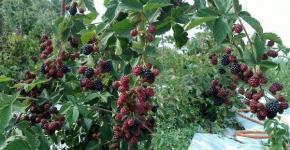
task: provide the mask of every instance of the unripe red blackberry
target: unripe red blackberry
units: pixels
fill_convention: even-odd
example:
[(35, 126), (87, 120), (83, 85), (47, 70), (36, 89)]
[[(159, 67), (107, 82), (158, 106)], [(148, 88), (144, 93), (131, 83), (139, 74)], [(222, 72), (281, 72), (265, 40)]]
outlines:
[(260, 79), (260, 84), (267, 84), (268, 83), (268, 79), (264, 76), (260, 77), (259, 81)]
[(281, 108), (279, 109), (285, 110), (289, 108), (289, 106), (287, 102), (281, 102), (279, 107)]
[(269, 50), (266, 52), (267, 56), (274, 58), (276, 58), (278, 56), (278, 52), (274, 50)]
[(239, 34), (240, 33), (243, 31), (243, 26), (240, 24), (235, 24), (233, 28), (233, 30), (234, 32)]
[(280, 95), (279, 96), (278, 94), (277, 99), (279, 102), (284, 102), (285, 100), (284, 96)]
[(267, 46), (271, 47), (274, 46), (274, 41), (270, 40), (267, 42)]
[(257, 118), (260, 120), (265, 120), (265, 119), (267, 115), (267, 111), (263, 110), (264, 111), (259, 111), (257, 114)]
[(139, 76), (143, 73), (143, 69), (144, 69), (142, 66), (138, 65), (134, 67), (132, 71), (133, 74), (137, 76)]
[(281, 91), (283, 89), (283, 85), (279, 83), (274, 83), (270, 86), (269, 90), (271, 93), (275, 95), (277, 91)]
[(229, 86), (230, 86), (230, 89), (235, 90), (237, 87), (236, 83), (232, 82), (231, 82)]
[(85, 11), (86, 10), (82, 7), (79, 7), (79, 12), (83, 14)]
[(259, 80), (259, 78), (255, 76), (253, 76), (249, 78), (248, 82), (250, 86), (254, 87), (258, 87), (260, 85)]
[(215, 56), (210, 59), (212, 65), (217, 65), (218, 61), (217, 57)]
[(245, 72), (246, 70), (247, 72), (248, 66), (246, 64), (240, 64), (241, 71)]
[(229, 48), (226, 48), (226, 52), (227, 54), (231, 54), (233, 50), (231, 47), (227, 47)]
[(258, 103), (256, 104), (257, 110), (264, 110), (265, 108), (265, 107), (262, 103)]
[(264, 53), (261, 57), (262, 60), (267, 60), (268, 58), (268, 57), (267, 53)]
[(213, 86), (217, 86), (219, 82), (217, 82), (219, 81), (215, 79), (211, 81), (211, 85)]
[(253, 92), (249, 91), (248, 90), (245, 94), (245, 97), (249, 99), (252, 99)]
[(137, 142), (138, 142), (136, 137), (134, 136), (130, 138), (132, 139), (129, 140), (129, 143), (133, 145), (137, 144)]
[(250, 104), (250, 100), (249, 99), (245, 99), (244, 98), (243, 103), (249, 106)]
[(252, 95), (252, 99), (256, 101), (257, 101), (261, 98), (260, 95), (261, 94), (256, 93)]
[(236, 62), (237, 60), (236, 56), (232, 55), (229, 55), (228, 57), (230, 62)]
[(146, 41), (150, 42), (154, 41), (155, 38), (153, 34), (148, 33), (147, 35), (146, 33)]
[(149, 25), (147, 30), (149, 33), (153, 33), (156, 32), (156, 27), (153, 25)]
[(130, 33), (131, 36), (134, 37), (138, 35), (138, 30), (135, 28), (131, 30)]
[(71, 47), (76, 48), (78, 48), (79, 42), (80, 42), (78, 38), (76, 37), (70, 37), (69, 40)]
[(100, 136), (100, 133), (94, 133), (93, 132), (92, 137), (94, 140), (99, 140)]
[(245, 89), (242, 87), (241, 86), (238, 90), (238, 93), (244, 95), (245, 93)]
[(79, 75), (80, 74), (84, 74), (87, 67), (83, 66), (80, 66), (78, 70)]
[(247, 69), (247, 70), (243, 72), (243, 75), (248, 78), (252, 77), (253, 76), (253, 72), (249, 69)]
[(155, 76), (153, 77), (157, 77), (159, 74), (159, 70), (157, 69), (152, 69), (152, 74)]

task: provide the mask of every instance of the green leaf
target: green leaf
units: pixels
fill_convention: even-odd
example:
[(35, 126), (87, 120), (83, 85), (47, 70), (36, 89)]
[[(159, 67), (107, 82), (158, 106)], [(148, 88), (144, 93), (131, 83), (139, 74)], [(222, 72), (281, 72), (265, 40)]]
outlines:
[(204, 0), (194, 0), (194, 4), (196, 5), (197, 9), (201, 9), (205, 7), (206, 7), (206, 1)]
[(94, 150), (98, 149), (99, 145), (98, 142), (94, 141), (96, 140), (93, 140), (89, 141), (85, 148), (85, 150)]
[(228, 25), (227, 20), (223, 18), (220, 18), (216, 20), (214, 25), (213, 30), (214, 37), (218, 43), (222, 43), (225, 39), (227, 35), (230, 31), (230, 27)]
[(113, 29), (116, 34), (120, 37), (130, 38), (130, 31), (133, 27), (129, 20), (127, 19), (125, 19), (113, 25)]
[(279, 44), (283, 45), (283, 43), (281, 39), (277, 34), (273, 33), (263, 33), (263, 38), (266, 39), (271, 40)]
[(109, 32), (105, 34), (101, 39), (101, 43), (104, 48), (106, 47), (108, 41), (112, 36), (113, 38), (114, 33), (113, 32)]
[(226, 1), (222, 0), (213, 0), (214, 3), (220, 12), (225, 13), (226, 11), (226, 7), (227, 1), (230, 1), (232, 0), (226, 0)]
[(169, 1), (152, 0), (150, 0), (150, 1), (146, 3), (143, 7), (143, 9), (148, 11), (149, 10), (156, 10), (157, 8), (161, 8), (163, 7), (173, 5), (167, 2)]
[(88, 43), (90, 40), (91, 39), (96, 36), (96, 34), (95, 30), (85, 29), (87, 30), (84, 30), (82, 31), (81, 40), (83, 44)]
[(103, 31), (108, 24), (104, 22), (99, 23), (96, 27), (96, 33), (99, 33)]
[(158, 17), (159, 17), (161, 13), (161, 9), (158, 9), (154, 10), (144, 10), (144, 13), (146, 17), (148, 20), (148, 22), (152, 23), (158, 21)]
[(87, 102), (97, 98), (100, 97), (100, 93), (98, 92), (94, 93), (91, 93), (88, 95), (87, 96), (84, 100), (83, 102)]
[(121, 43), (119, 39), (117, 39), (116, 42), (115, 55), (121, 55), (122, 53), (122, 48)]
[(108, 20), (106, 21), (110, 21), (119, 13), (119, 9), (120, 10), (118, 6), (119, 6), (119, 5), (118, 1), (114, 0), (111, 0), (108, 6), (107, 7), (106, 11), (104, 15), (104, 19)]
[(0, 82), (6, 82), (11, 80), (11, 78), (1, 75), (0, 78)]
[(258, 63), (258, 65), (262, 66), (260, 67), (272, 68), (277, 67), (279, 64), (275, 62), (268, 60), (263, 60)]
[(186, 25), (186, 29), (187, 31), (206, 22), (211, 21), (216, 19), (218, 18), (213, 16), (211, 17), (202, 17), (194, 18)]
[(86, 14), (84, 20), (83, 20), (86, 25), (88, 25), (97, 18), (98, 14), (97, 12), (91, 12), (88, 14)]
[(0, 109), (0, 123), (1, 121), (0, 126), (0, 131), (6, 128), (9, 123), (9, 122), (12, 118), (12, 107), (10, 103), (9, 105), (1, 106)]
[(242, 9), (242, 6), (240, 5), (239, 0), (233, 0), (233, 6), (236, 10), (237, 14), (238, 12), (239, 14)]
[(142, 3), (139, 2), (139, 0), (120, 0), (121, 3), (119, 5), (120, 9), (124, 9), (128, 11), (142, 11), (143, 6)]
[(255, 35), (254, 38), (254, 43), (256, 55), (256, 61), (259, 62), (261, 60), (262, 56), (265, 52), (266, 51), (265, 42), (263, 39), (261, 39), (259, 35)]
[(188, 33), (184, 31), (184, 29), (178, 24), (177, 24), (173, 26), (174, 36), (175, 42), (177, 47), (180, 48), (186, 44), (188, 40)]
[(94, 1), (92, 0), (84, 0), (85, 5), (88, 9), (88, 10), (92, 12), (96, 12), (96, 10), (94, 6)]
[(77, 106), (73, 106), (69, 111), (68, 109), (67, 115), (67, 119), (70, 124), (72, 124), (76, 122), (79, 117), (79, 110)]
[(250, 16), (248, 12), (241, 12), (239, 16), (245, 21), (253, 28), (255, 29), (258, 34), (262, 34), (263, 33), (263, 29), (259, 21), (254, 18)]
[(4, 149), (2, 150), (32, 150), (29, 144), (25, 141), (21, 139), (16, 139), (8, 143)]
[(215, 10), (208, 8), (204, 8), (202, 9), (201, 9), (197, 11), (197, 15), (200, 17), (208, 17), (215, 16), (219, 16), (218, 12)]

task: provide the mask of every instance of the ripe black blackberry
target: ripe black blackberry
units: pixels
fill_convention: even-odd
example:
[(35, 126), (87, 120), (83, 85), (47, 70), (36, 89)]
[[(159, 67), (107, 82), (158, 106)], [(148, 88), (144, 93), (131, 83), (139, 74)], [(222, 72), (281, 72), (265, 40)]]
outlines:
[(225, 74), (226, 72), (226, 70), (225, 69), (221, 67), (221, 68), (218, 69), (220, 74)]
[(279, 102), (275, 100), (274, 101), (268, 102), (266, 105), (267, 112), (267, 116), (269, 119), (273, 119), (276, 115), (279, 110), (280, 106)]
[(224, 103), (225, 99), (220, 97), (216, 97), (212, 100), (214, 101), (214, 105), (219, 106), (220, 106)]
[(229, 64), (230, 63), (229, 59), (227, 55), (224, 55), (223, 57), (222, 55), (221, 64), (225, 66)]
[(234, 63), (232, 64), (230, 70), (231, 68), (231, 72), (232, 74), (236, 74), (240, 73), (241, 69), (239, 64), (238, 63)]
[(65, 66), (62, 66), (60, 70), (61, 70), (62, 73), (67, 73), (71, 71), (69, 67)]
[(113, 70), (113, 68), (112, 61), (106, 61), (103, 67), (103, 72), (109, 72)]
[(150, 83), (153, 83), (155, 81), (155, 77), (151, 70), (146, 68), (147, 69), (144, 69), (143, 73), (144, 71), (144, 77), (146, 80), (147, 81)]
[(77, 8), (73, 6), (72, 5), (69, 9), (69, 11), (70, 15), (74, 16), (77, 12)]
[(102, 81), (100, 79), (96, 79), (95, 82), (94, 80), (90, 88), (91, 90), (102, 91), (103, 87)]
[(86, 55), (88, 55), (92, 53), (94, 49), (92, 45), (88, 44), (89, 45), (85, 45), (83, 48), (83, 53)]
[(89, 78), (93, 77), (94, 73), (94, 69), (92, 68), (86, 68), (85, 73), (84, 75), (88, 78)]
[(41, 69), (40, 67), (40, 71), (43, 75), (44, 74), (46, 73), (45, 68), (45, 64), (42, 64)]
[(151, 109), (152, 112), (155, 113), (157, 112), (159, 106), (157, 105), (153, 105)]
[(209, 90), (209, 92), (208, 90), (209, 95), (214, 96), (216, 96), (218, 92), (216, 88), (212, 86)]

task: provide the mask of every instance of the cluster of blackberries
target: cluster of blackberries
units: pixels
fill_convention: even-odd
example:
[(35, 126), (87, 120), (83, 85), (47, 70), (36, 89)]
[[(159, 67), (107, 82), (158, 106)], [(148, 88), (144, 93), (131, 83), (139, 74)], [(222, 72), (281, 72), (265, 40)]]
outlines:
[(236, 32), (234, 33), (240, 34), (243, 30), (243, 26), (240, 24), (234, 24), (233, 29), (232, 27), (232, 31)]
[(71, 70), (71, 69), (63, 64), (63, 60), (61, 59), (51, 60), (47, 59), (42, 65), (40, 69), (40, 72), (46, 76), (46, 78), (51, 78), (49, 77), (58, 78), (62, 78), (64, 75), (65, 74), (70, 72)]
[[(266, 60), (270, 57), (274, 58), (278, 57), (278, 51), (277, 51), (270, 49), (265, 53), (263, 54), (261, 59), (264, 60)], [(274, 46), (275, 43), (273, 43), (275, 42), (270, 40), (267, 42), (267, 46), (271, 48), (273, 46)]]
[[(103, 84), (100, 78), (101, 74), (111, 72), (113, 69), (112, 61), (111, 60), (103, 61), (105, 60), (100, 60), (98, 64), (98, 67), (94, 69), (95, 68), (91, 68), (83, 66), (82, 66), (78, 69), (78, 73), (81, 74), (85, 75), (84, 76), (80, 81), (81, 87), (85, 90), (91, 89), (90, 90), (102, 91), (103, 87)], [(94, 80), (91, 78), (96, 77), (96, 79)]]
[(143, 67), (139, 65), (135, 66), (132, 71), (134, 75), (139, 76), (142, 78), (142, 82), (147, 82), (151, 84), (155, 81), (156, 76), (158, 76), (159, 72), (159, 70), (158, 69), (154, 69), (152, 66), (152, 64), (147, 64), (145, 65), (147, 66)]
[(66, 5), (65, 9), (68, 11), (71, 16), (73, 16), (77, 13), (78, 9), (80, 14), (81, 12), (83, 14), (85, 11), (85, 9), (81, 7), (78, 7), (78, 3), (74, 1), (74, 3), (73, 1), (71, 6), (67, 5)]
[(82, 48), (82, 53), (86, 55), (89, 55), (94, 52), (98, 52), (99, 50), (100, 49), (96, 46), (94, 45), (96, 44), (87, 44), (88, 45), (84, 45)]
[[(150, 24), (151, 25), (148, 25), (146, 33), (145, 38), (147, 42), (151, 42), (154, 41), (155, 37), (154, 34), (156, 31), (156, 27), (154, 25)], [(137, 36), (139, 32), (137, 28), (135, 28), (130, 31), (130, 35), (133, 37), (136, 37)], [(143, 32), (141, 32), (140, 33), (143, 37)]]
[(158, 106), (152, 105), (149, 99), (155, 95), (154, 90), (150, 87), (137, 86), (130, 89), (129, 85), (130, 79), (128, 76), (123, 76), (120, 80), (113, 83), (113, 88), (118, 89), (119, 95), (117, 102), (118, 112), (115, 117), (118, 124), (114, 127), (114, 138), (118, 141), (123, 138), (128, 142), (132, 144), (136, 144), (138, 142), (138, 138), (143, 135), (150, 133), (154, 130), (155, 125), (156, 125), (154, 117), (149, 114), (156, 113)]
[(212, 99), (213, 100), (213, 104), (217, 106), (221, 106), (223, 104), (230, 104), (230, 99), (228, 98), (236, 95), (235, 89), (236, 87), (236, 84), (233, 82), (230, 83), (228, 87), (221, 85), (223, 84), (219, 84), (219, 81), (215, 79), (211, 81), (211, 86), (204, 94), (204, 96)]
[(288, 103), (286, 102), (284, 97), (280, 95), (275, 97), (275, 99), (271, 100), (269, 100), (266, 104), (262, 103), (259, 101), (264, 95), (263, 91), (257, 91), (254, 89), (253, 89), (246, 92), (245, 95), (244, 103), (249, 106), (250, 110), (252, 113), (256, 113), (259, 120), (263, 120), (267, 117), (268, 119), (272, 119), (276, 116), (278, 112), (280, 113), (284, 113), (282, 112), (289, 107)]
[(28, 114), (23, 118), (29, 121), (33, 124), (40, 124), (44, 131), (44, 133), (49, 135), (54, 133), (57, 130), (61, 130), (65, 120), (64, 116), (60, 115), (58, 109), (54, 106), (47, 102), (40, 106), (36, 105), (34, 102), (30, 105), (29, 110), (29, 114)]
[(68, 41), (70, 44), (72, 48), (78, 48), (80, 42), (79, 38), (78, 38), (74, 36), (70, 36), (68, 39)]
[(42, 42), (40, 46), (41, 48), (41, 50), (43, 50), (40, 56), (41, 59), (45, 59), (49, 56), (47, 55), (50, 55), (53, 51), (52, 41), (51, 38), (46, 34), (42, 36), (41, 41)]

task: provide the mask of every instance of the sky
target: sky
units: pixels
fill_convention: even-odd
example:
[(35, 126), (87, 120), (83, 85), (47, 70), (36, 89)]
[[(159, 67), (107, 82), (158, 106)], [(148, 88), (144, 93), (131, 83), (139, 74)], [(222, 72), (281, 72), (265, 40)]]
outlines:
[[(290, 47), (290, 0), (274, 0), (276, 1), (270, 0), (239, 0), (242, 5), (244, 10), (248, 11), (255, 18), (260, 21), (261, 24), (264, 29), (264, 32), (273, 32), (277, 34), (281, 37), (282, 40), (286, 46)], [(100, 20), (102, 15), (105, 11), (106, 9), (103, 4), (103, 0), (94, 0), (95, 4), (97, 10), (100, 14), (96, 20)], [(246, 26), (246, 27), (250, 34), (254, 33), (254, 31), (248, 26)], [(188, 2), (192, 4), (194, 0), (185, 0)], [(189, 35), (194, 35), (195, 30), (190, 31), (194, 33), (189, 33)]]

